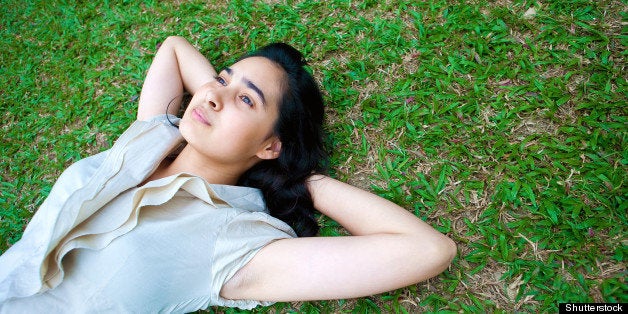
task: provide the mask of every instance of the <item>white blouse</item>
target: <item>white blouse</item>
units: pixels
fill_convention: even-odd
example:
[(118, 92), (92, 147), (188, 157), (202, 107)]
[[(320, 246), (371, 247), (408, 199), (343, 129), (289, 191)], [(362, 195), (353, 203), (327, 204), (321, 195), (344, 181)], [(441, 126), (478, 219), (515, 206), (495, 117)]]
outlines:
[(267, 305), (271, 303), (251, 300), (228, 300), (219, 296), (220, 288), (265, 245), (278, 239), (297, 236), (287, 224), (267, 214), (260, 190), (243, 187), (209, 184), (200, 177), (184, 173), (156, 180), (137, 187), (181, 141), (178, 130), (167, 123), (164, 115), (149, 121), (137, 121), (125, 132), (109, 151), (79, 161), (64, 172), (25, 230), (23, 237), (0, 257), (0, 313), (33, 312), (189, 312), (215, 305), (250, 309), (260, 304)]

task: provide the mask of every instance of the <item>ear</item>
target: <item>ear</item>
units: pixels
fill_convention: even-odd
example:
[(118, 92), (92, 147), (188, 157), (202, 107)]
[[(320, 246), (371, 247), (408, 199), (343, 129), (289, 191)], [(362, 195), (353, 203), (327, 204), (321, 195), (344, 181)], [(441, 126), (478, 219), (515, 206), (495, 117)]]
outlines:
[(256, 155), (258, 158), (266, 160), (274, 159), (278, 158), (281, 152), (282, 143), (281, 142), (276, 136), (273, 136), (267, 141), (262, 150), (259, 151)]

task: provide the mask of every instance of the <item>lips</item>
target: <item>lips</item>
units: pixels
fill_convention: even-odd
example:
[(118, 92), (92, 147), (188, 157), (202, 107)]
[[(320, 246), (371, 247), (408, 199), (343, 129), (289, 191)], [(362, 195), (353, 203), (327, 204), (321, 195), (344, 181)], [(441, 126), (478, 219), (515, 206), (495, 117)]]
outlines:
[(194, 108), (192, 111), (192, 118), (202, 123), (207, 125), (211, 125), (211, 124), (206, 117), (206, 116), (202, 110), (198, 108)]

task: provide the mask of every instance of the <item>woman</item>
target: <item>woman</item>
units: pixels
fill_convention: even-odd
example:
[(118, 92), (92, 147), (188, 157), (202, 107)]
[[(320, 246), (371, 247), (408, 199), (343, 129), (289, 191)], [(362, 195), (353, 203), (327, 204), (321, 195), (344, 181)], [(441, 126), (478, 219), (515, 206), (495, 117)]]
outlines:
[[(209, 62), (182, 37), (169, 37), (160, 47), (146, 76), (139, 101), (138, 120), (119, 138), (110, 150), (77, 162), (61, 175), (51, 192), (29, 224), (20, 240), (0, 257), (0, 312), (15, 312), (19, 310), (55, 312), (188, 312), (214, 305), (247, 308), (279, 301), (317, 300), (361, 297), (395, 289), (433, 277), (447, 268), (455, 254), (454, 242), (395, 204), (321, 174), (323, 103), (315, 82), (305, 70), (301, 54), (286, 44), (269, 45), (217, 73)], [(337, 221), (353, 235), (344, 237), (312, 237), (317, 231), (313, 208)], [(178, 112), (184, 90), (193, 95), (180, 121), (172, 115)]]

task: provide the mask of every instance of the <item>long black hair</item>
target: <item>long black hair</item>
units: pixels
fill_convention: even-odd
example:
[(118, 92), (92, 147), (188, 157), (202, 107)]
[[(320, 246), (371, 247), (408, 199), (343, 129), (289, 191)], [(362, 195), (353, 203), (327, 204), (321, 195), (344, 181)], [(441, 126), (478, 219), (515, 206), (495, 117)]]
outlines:
[(240, 177), (238, 185), (260, 188), (271, 215), (289, 224), (299, 236), (315, 236), (319, 229), (314, 213), (313, 202), (305, 181), (314, 173), (323, 173), (327, 166), (327, 156), (323, 139), (324, 106), (322, 94), (311, 74), (305, 69), (306, 63), (302, 54), (290, 45), (283, 43), (274, 43), (256, 50), (240, 59), (256, 56), (267, 58), (280, 66), (285, 72), (287, 77), (282, 89), (284, 93), (279, 104), (279, 115), (273, 130), (282, 142), (281, 153), (277, 159), (260, 161)]

